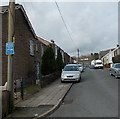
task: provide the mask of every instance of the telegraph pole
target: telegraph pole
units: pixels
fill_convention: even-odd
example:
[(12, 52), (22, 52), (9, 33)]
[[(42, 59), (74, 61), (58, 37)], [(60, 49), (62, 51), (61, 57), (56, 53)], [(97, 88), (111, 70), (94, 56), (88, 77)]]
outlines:
[(79, 62), (79, 49), (77, 49), (78, 55), (78, 64)]
[[(7, 89), (10, 93), (10, 104), (9, 106), (10, 112), (13, 110), (14, 106), (14, 88), (13, 73), (13, 54), (15, 53), (11, 52), (13, 50), (9, 48), (15, 47), (14, 46), (13, 40), (15, 36), (14, 26), (15, 20), (15, 0), (10, 0), (9, 3), (9, 7), (8, 12), (9, 10), (8, 15), (8, 43), (6, 43), (6, 52), (8, 53), (6, 53), (8, 56), (8, 60), (7, 75)], [(8, 51), (7, 49), (8, 47)], [(11, 44), (13, 45), (10, 45)]]

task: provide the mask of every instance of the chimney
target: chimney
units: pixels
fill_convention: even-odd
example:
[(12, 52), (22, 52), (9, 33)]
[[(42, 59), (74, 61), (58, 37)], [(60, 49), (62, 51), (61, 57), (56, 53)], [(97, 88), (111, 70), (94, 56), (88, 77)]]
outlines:
[(54, 40), (52, 40), (51, 41), (54, 45)]

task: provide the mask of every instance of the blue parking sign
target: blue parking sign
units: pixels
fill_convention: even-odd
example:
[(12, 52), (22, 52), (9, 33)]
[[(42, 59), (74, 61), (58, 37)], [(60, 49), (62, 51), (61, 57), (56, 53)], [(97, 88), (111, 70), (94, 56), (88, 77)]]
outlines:
[(12, 42), (7, 42), (6, 45), (6, 55), (10, 55), (14, 54), (14, 43)]

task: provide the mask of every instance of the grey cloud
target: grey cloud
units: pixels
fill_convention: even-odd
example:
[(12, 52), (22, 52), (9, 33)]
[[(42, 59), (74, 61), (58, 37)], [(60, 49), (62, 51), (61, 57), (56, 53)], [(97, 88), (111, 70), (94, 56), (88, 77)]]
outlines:
[(70, 39), (68, 34), (62, 21), (59, 13), (55, 4), (55, 3), (34, 2), (32, 3), (22, 3), (27, 11), (27, 15), (28, 15), (37, 35), (46, 38), (47, 40), (51, 40), (51, 39), (55, 40), (55, 42), (69, 54), (77, 56), (77, 48), (81, 49), (80, 50), (80, 54), (87, 54), (93, 52), (98, 52), (101, 50), (112, 48), (116, 46), (118, 41), (118, 12), (117, 3), (107, 2), (106, 3), (102, 2), (97, 3), (93, 2), (76, 2), (68, 3), (70, 2), (62, 3), (58, 3), (59, 6), (70, 33), (72, 37), (73, 41)]

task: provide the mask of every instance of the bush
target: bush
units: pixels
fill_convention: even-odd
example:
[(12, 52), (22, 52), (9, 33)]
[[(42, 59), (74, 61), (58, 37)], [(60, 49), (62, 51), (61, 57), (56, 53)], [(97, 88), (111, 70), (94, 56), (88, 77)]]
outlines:
[(62, 55), (59, 48), (58, 51), (58, 52), (56, 60), (56, 69), (57, 71), (62, 70), (62, 69), (64, 66), (62, 58)]
[(42, 63), (41, 70), (43, 75), (47, 75), (51, 73), (55, 72), (56, 63), (55, 62), (55, 55), (53, 50), (51, 46), (49, 46), (44, 53), (42, 57)]

